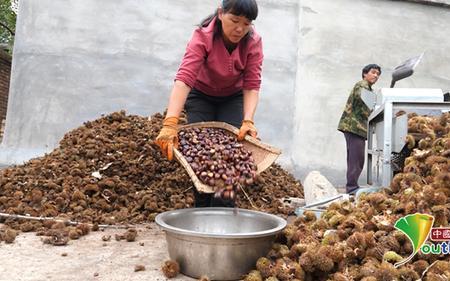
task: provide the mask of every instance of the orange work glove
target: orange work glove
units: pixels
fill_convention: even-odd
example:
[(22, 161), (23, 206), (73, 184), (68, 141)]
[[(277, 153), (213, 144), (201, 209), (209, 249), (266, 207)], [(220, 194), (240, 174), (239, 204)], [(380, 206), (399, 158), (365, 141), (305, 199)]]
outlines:
[(257, 131), (253, 121), (249, 120), (243, 120), (241, 127), (239, 131), (238, 138), (236, 138), (240, 141), (244, 140), (244, 139), (247, 134), (255, 138), (256, 138), (257, 134)]
[(178, 123), (179, 117), (166, 117), (163, 122), (163, 127), (160, 132), (155, 141), (155, 142), (160, 148), (164, 156), (166, 156), (170, 162), (173, 158), (173, 148), (178, 148)]

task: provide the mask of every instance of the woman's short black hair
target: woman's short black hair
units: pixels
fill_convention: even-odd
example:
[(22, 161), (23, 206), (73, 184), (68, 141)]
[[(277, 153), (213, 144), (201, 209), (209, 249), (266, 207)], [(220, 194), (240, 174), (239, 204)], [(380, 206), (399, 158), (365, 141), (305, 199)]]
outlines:
[(362, 78), (364, 78), (364, 74), (366, 74), (372, 69), (376, 69), (378, 70), (380, 75), (381, 75), (381, 67), (379, 65), (375, 64), (369, 64), (365, 66), (362, 70)]
[[(221, 5), (223, 13), (230, 13), (237, 16), (245, 16), (248, 20), (252, 21), (256, 19), (258, 15), (258, 6), (255, 0), (223, 0)], [(218, 10), (216, 10), (214, 14), (212, 14), (203, 20), (202, 21), (199, 26), (202, 27), (206, 27), (212, 20), (212, 19), (218, 15)]]
[(255, 0), (223, 0), (222, 3), (222, 8), (224, 13), (230, 13), (237, 16), (243, 16), (247, 18), (248, 20), (252, 21), (256, 19), (258, 15), (258, 8), (257, 4)]

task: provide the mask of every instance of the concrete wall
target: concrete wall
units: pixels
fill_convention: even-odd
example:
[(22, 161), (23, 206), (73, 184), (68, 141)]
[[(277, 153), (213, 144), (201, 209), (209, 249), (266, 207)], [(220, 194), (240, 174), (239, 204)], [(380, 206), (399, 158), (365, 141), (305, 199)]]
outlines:
[[(6, 134), (0, 155), (0, 162), (19, 162), (54, 148), (64, 133), (90, 119), (98, 118), (101, 114), (123, 109), (133, 114), (147, 115), (163, 111), (167, 105), (169, 92), (177, 69), (196, 24), (215, 10), (220, 1), (184, 0), (158, 1), (124, 0), (73, 0), (43, 1), (22, 0), (20, 8), (14, 54), (12, 87)], [(257, 123), (263, 138), (273, 142), (274, 125), (281, 127), (276, 131), (281, 140), (291, 139), (292, 116), (284, 112), (293, 112), (294, 104), (282, 101), (294, 101), (298, 21), (298, 1), (285, 1), (281, 4), (275, 1), (262, 1), (260, 3), (260, 16), (255, 22), (256, 29), (263, 35), (266, 55), (262, 96)], [(289, 143), (278, 142), (287, 150)], [(284, 26), (282, 34), (278, 28), (280, 24)]]
[[(14, 53), (11, 92), (8, 107), (7, 126), (0, 153), (0, 163), (17, 163), (53, 149), (65, 132), (103, 114), (122, 109), (134, 114), (146, 115), (164, 111), (173, 79), (195, 24), (212, 11), (220, 1), (184, 0), (159, 1), (155, 0), (56, 0), (21, 0)], [(450, 88), (449, 71), (450, 54), (446, 50), (450, 40), (446, 33), (450, 10), (411, 3), (382, 0), (318, 0), (285, 1), (259, 0), (260, 15), (255, 22), (256, 29), (263, 36), (265, 56), (261, 97), (256, 116), (256, 124), (263, 140), (284, 150), (279, 162), (301, 178), (310, 170), (319, 169), (335, 183), (342, 185), (345, 173), (345, 147), (342, 135), (335, 130), (349, 90), (360, 77), (360, 68), (371, 61), (383, 65), (384, 73), (377, 86), (388, 86), (390, 72), (393, 67), (405, 59), (426, 50), (426, 55), (414, 78), (398, 83), (398, 87), (425, 87)]]
[(7, 106), (8, 100), (9, 88), (11, 69), (11, 58), (9, 54), (2, 50), (0, 50), (0, 141), (3, 136), (4, 127), (6, 116)]

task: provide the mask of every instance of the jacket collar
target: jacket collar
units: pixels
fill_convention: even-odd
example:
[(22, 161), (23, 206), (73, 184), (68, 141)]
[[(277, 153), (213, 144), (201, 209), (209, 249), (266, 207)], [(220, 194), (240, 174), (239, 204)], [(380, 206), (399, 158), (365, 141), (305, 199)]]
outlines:
[(358, 84), (362, 87), (370, 90), (371, 92), (372, 90), (372, 88), (368, 81), (367, 81), (363, 79), (364, 80), (359, 81)]

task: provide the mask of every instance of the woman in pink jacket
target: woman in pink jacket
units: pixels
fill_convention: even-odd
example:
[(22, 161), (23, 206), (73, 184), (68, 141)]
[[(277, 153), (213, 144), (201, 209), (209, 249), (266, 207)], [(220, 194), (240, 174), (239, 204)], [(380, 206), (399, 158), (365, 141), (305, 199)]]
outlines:
[[(224, 0), (214, 13), (203, 20), (199, 26), (194, 32), (187, 46), (185, 54), (175, 78), (175, 82), (170, 95), (167, 113), (163, 123), (163, 127), (155, 141), (170, 161), (173, 156), (173, 148), (178, 146), (178, 120), (183, 107), (187, 114), (188, 123), (207, 121), (222, 121), (240, 128), (238, 139), (242, 140), (246, 134), (256, 137), (257, 133), (253, 120), (259, 96), (263, 56), (262, 43), (261, 37), (257, 34), (252, 24), (258, 14), (258, 8), (255, 0)], [(207, 194), (200, 194), (196, 192), (196, 206), (216, 206), (212, 197)]]

